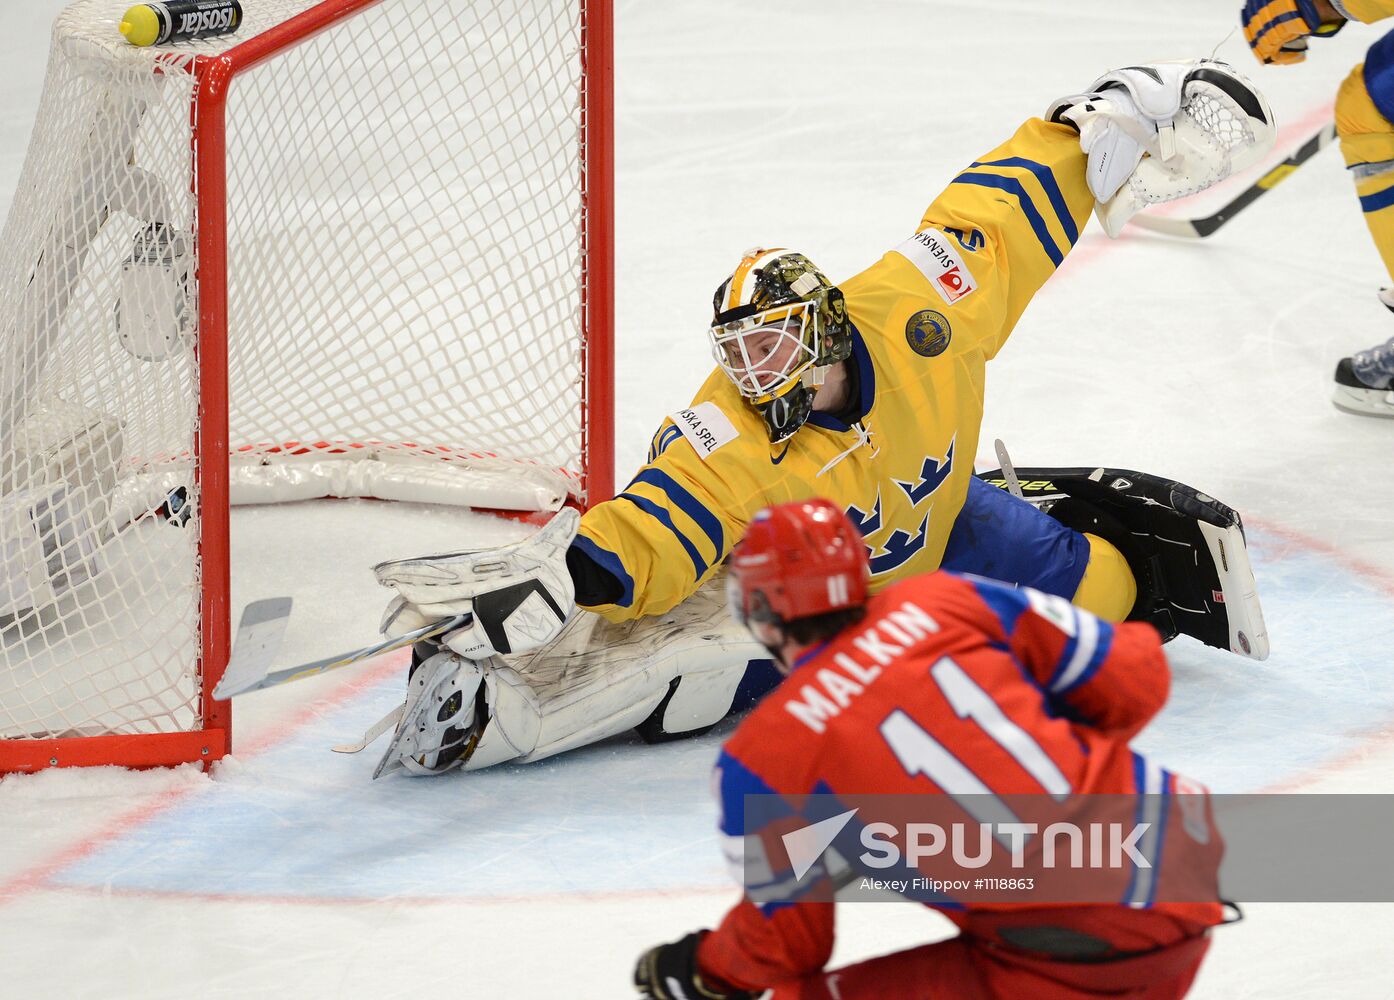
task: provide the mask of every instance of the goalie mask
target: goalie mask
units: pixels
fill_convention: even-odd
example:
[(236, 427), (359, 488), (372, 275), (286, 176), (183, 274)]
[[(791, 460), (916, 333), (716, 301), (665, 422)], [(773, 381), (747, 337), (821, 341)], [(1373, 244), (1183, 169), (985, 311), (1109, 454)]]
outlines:
[(811, 414), (814, 390), (822, 383), (828, 367), (851, 356), (851, 328), (842, 294), (804, 254), (788, 250), (755, 248), (746, 252), (736, 270), (719, 286), (714, 297), (714, 319), (709, 331), (715, 360), (745, 398), (763, 417), (772, 443), (789, 438)]

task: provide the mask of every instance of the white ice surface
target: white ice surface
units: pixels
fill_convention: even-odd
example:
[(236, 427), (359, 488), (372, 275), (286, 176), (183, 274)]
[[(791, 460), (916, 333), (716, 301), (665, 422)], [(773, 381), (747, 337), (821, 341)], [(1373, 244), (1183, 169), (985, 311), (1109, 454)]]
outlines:
[[(55, 772), (0, 781), (0, 997), (627, 997), (629, 964), (644, 946), (714, 922), (734, 895), (719, 862), (706, 776), (721, 734), (655, 748), (625, 738), (538, 765), (433, 780), (368, 782), (374, 755), (334, 756), (325, 747), (355, 736), (400, 698), (401, 660), (386, 660), (237, 701), (237, 756), (214, 773)], [(1173, 703), (1140, 741), (1162, 761), (1221, 790), (1394, 791), (1394, 462), (1394, 423), (1340, 415), (1326, 399), (1336, 359), (1394, 333), (1373, 291), (1386, 282), (1335, 150), (1323, 154), (1208, 242), (1191, 245), (1130, 231), (1114, 244), (1092, 226), (991, 369), (984, 440), (1005, 437), (1019, 465), (1109, 464), (1171, 475), (1214, 494), (1244, 512), (1273, 642), (1273, 658), (1260, 665), (1177, 641)], [(947, 3), (642, 3), (618, 2), (618, 448), (621, 479), (638, 464), (661, 416), (685, 403), (708, 363), (702, 332), (712, 289), (744, 247), (760, 242), (802, 247), (835, 277), (853, 273), (905, 236), (953, 172), (1005, 138), (1020, 120), (1114, 65), (1207, 53), (1232, 29), (1235, 2), (1114, 3), (1062, 15), (1065, 5), (1017, 0)], [(371, 640), (382, 599), (365, 567), (374, 560), (440, 546), (508, 540), (522, 529), (474, 515), (348, 501), (239, 512), (234, 522), (235, 602), (292, 592), (298, 603), (283, 662), (296, 662)], [(1245, 924), (1219, 932), (1193, 996), (1394, 999), (1394, 905), (1254, 905)], [(35, 109), (55, 0), (29, 0), (8, 12), (0, 49), (0, 218), (8, 208)], [(1340, 79), (1379, 32), (1358, 25), (1315, 47), (1307, 66), (1258, 70), (1236, 35), (1218, 49), (1267, 89), (1289, 147), (1319, 127)], [(835, 961), (853, 960), (942, 934), (942, 920), (908, 906), (858, 906), (844, 914)]]

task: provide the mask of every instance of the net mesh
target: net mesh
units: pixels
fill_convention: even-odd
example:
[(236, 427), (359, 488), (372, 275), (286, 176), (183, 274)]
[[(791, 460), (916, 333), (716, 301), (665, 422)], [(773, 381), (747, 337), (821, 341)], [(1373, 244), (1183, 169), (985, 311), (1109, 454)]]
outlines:
[[(367, 452), (379, 459), (441, 468), (516, 467), (560, 473), (574, 490), (582, 467), (582, 328), (581, 9), (574, 0), (503, 0), (457, 4), (388, 0), (233, 78), (227, 112), (229, 431), (235, 462), (255, 466), (300, 453)], [(234, 36), (154, 49), (129, 47), (115, 29), (128, 0), (80, 0), (55, 25), (48, 77), (16, 198), (0, 239), (0, 696), (0, 739), (173, 731), (199, 725), (199, 537), (202, 503), (193, 469), (198, 415), (198, 277), (193, 109), (201, 57), (221, 52), (313, 6), (285, 0), (244, 0), (245, 22)]]

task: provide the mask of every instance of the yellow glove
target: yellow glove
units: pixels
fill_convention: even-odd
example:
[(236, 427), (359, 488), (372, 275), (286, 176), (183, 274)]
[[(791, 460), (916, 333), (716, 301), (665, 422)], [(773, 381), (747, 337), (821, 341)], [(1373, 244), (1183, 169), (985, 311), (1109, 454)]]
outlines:
[(1256, 57), (1265, 64), (1289, 64), (1303, 61), (1306, 55), (1308, 36), (1327, 37), (1336, 33), (1346, 22), (1342, 19), (1324, 22), (1313, 0), (1248, 0), (1240, 12), (1246, 38)]

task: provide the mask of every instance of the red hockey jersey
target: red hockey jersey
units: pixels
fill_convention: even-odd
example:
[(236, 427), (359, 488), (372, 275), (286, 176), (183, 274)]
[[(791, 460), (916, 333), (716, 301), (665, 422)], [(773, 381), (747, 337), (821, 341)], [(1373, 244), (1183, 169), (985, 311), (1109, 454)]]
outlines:
[[(1069, 796), (1081, 793), (1147, 793), (1145, 802), (1162, 802), (1177, 790), (1178, 778), (1130, 749), (1128, 743), (1165, 704), (1170, 676), (1157, 631), (1143, 623), (1108, 624), (1060, 598), (940, 571), (902, 582), (871, 599), (865, 619), (805, 655), (790, 674), (737, 729), (720, 754), (716, 781), (729, 860), (739, 865), (747, 840), (745, 795), (856, 795)], [(1002, 928), (1038, 923), (1074, 929), (1105, 941), (1119, 953), (1137, 953), (1182, 941), (1222, 921), (1218, 902), (1159, 903), (1153, 898), (1160, 863), (1129, 880), (1116, 904), (943, 903), (934, 903), (967, 934), (1002, 943)], [(762, 989), (820, 971), (832, 951), (834, 904), (761, 897), (759, 906), (745, 897), (701, 944), (698, 967), (707, 975), (742, 989)], [(1154, 856), (1174, 865), (1218, 866), (1221, 843), (1202, 807), (1201, 845), (1192, 842), (1195, 824), (1155, 822)], [(1204, 789), (1188, 782), (1182, 790), (1204, 796)]]

